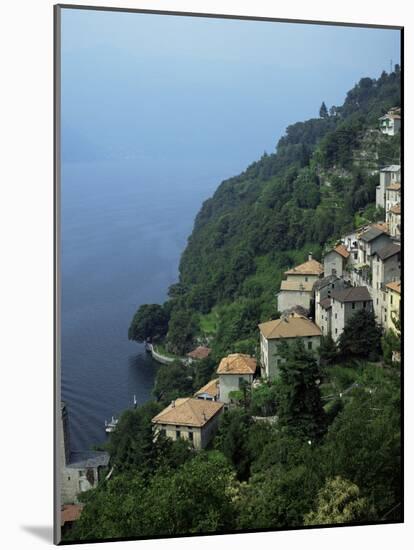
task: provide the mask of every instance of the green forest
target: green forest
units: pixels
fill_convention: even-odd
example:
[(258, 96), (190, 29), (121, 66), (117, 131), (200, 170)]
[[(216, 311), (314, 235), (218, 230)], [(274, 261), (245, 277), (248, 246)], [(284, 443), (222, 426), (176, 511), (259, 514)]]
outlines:
[[(137, 309), (127, 336), (137, 342), (152, 341), (178, 360), (158, 368), (151, 402), (123, 414), (106, 447), (111, 456), (112, 477), (79, 497), (85, 504), (80, 520), (66, 535), (66, 541), (279, 529), (314, 525), (400, 521), (402, 508), (401, 465), (400, 370), (391, 360), (391, 350), (399, 346), (398, 336), (383, 335), (373, 316), (361, 311), (343, 333), (337, 346), (329, 339), (323, 339), (319, 361), (300, 343), (282, 349), (285, 358), (279, 378), (245, 390), (233, 397), (238, 405), (223, 412), (217, 434), (205, 450), (196, 452), (183, 440), (173, 441), (161, 435), (154, 441), (151, 419), (175, 398), (189, 396), (214, 377), (220, 359), (231, 352), (258, 354), (258, 323), (278, 317), (276, 294), (285, 270), (305, 260), (310, 250), (316, 259), (346, 231), (384, 217), (374, 206), (379, 167), (400, 162), (400, 136), (388, 137), (377, 131), (379, 117), (400, 103), (400, 67), (375, 79), (363, 78), (347, 94), (343, 106), (321, 106), (318, 117), (289, 126), (272, 154), (265, 154), (242, 173), (221, 183), (214, 195), (202, 204), (181, 259), (178, 282), (171, 286), (165, 304), (146, 304)], [(213, 349), (209, 357), (185, 367), (178, 359), (201, 343)], [(278, 418), (274, 421), (262, 421), (263, 417)]]

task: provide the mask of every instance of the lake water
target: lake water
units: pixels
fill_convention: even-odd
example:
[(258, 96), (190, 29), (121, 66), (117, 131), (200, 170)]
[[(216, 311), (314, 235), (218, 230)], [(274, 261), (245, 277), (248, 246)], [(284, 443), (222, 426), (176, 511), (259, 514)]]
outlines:
[(132, 316), (141, 303), (163, 303), (169, 285), (177, 280), (179, 259), (192, 228), (194, 218), (204, 200), (210, 196), (222, 179), (236, 173), (240, 167), (224, 165), (213, 166), (190, 160), (173, 163), (156, 159), (150, 160), (127, 160), (66, 163), (62, 167), (62, 397), (68, 407), (72, 450), (84, 450), (105, 441), (104, 421), (132, 406), (134, 393), (139, 404), (150, 399), (157, 365), (144, 350), (143, 345), (128, 341), (127, 332)]

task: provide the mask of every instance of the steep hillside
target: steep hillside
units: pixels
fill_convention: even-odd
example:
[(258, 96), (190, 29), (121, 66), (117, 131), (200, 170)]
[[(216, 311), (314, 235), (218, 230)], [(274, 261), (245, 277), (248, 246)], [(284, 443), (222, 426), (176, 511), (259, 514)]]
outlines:
[(310, 249), (318, 259), (325, 245), (363, 219), (375, 219), (382, 214), (375, 211), (375, 190), (378, 180), (377, 170), (383, 165), (400, 162), (399, 140), (384, 136), (377, 130), (378, 118), (390, 108), (400, 104), (400, 74), (398, 65), (393, 74), (383, 73), (379, 79), (364, 78), (348, 93), (342, 107), (332, 106), (329, 111), (321, 110), (321, 117), (290, 125), (277, 145), (275, 153), (263, 156), (239, 175), (223, 182), (211, 198), (205, 201), (195, 220), (194, 228), (181, 259), (179, 282), (169, 289), (170, 300), (163, 307), (169, 319), (167, 343), (170, 350), (183, 354), (197, 338), (208, 335), (217, 355), (230, 351), (254, 351), (257, 322), (277, 315), (275, 297), (284, 269), (303, 260)]

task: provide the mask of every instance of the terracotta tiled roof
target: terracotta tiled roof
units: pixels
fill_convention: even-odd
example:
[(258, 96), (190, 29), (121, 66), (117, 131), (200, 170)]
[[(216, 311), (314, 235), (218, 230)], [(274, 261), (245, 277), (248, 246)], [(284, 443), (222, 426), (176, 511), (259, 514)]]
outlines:
[(274, 320), (259, 324), (260, 331), (266, 339), (290, 338), (312, 336), (320, 336), (321, 332), (317, 325), (305, 317), (295, 316)]
[(392, 214), (400, 215), (401, 213), (401, 205), (399, 204), (397, 204), (390, 208), (389, 212), (394, 213)]
[(323, 271), (323, 267), (317, 260), (311, 259), (285, 272), (286, 275), (320, 275)]
[(387, 282), (386, 287), (398, 293), (399, 294), (401, 294), (401, 282), (399, 281), (394, 281), (389, 283), (388, 284)]
[(62, 506), (61, 511), (61, 527), (67, 522), (71, 522), (75, 521), (79, 519), (83, 508), (83, 506), (78, 504), (67, 504)]
[(256, 359), (248, 355), (239, 353), (235, 353), (227, 356), (222, 359), (217, 370), (217, 374), (255, 374), (257, 364)]
[(223, 409), (223, 403), (193, 398), (178, 398), (152, 419), (152, 423), (156, 424), (183, 425), (195, 427), (202, 427), (217, 414)]
[(218, 378), (212, 380), (206, 384), (193, 395), (197, 396), (201, 394), (207, 394), (211, 396), (212, 398), (216, 398), (218, 396), (219, 392), (219, 379)]
[(388, 226), (386, 222), (378, 222), (374, 224), (371, 226), (377, 228), (380, 230), (385, 233), (388, 233)]
[(342, 290), (332, 292), (331, 298), (340, 302), (373, 301), (366, 286), (361, 286), (359, 287), (352, 287)]
[(313, 287), (314, 281), (309, 282), (297, 281), (292, 281), (282, 280), (280, 290), (285, 291), (304, 291), (311, 292)]
[(350, 253), (347, 249), (343, 244), (340, 244), (333, 248), (335, 249), (332, 249), (346, 259), (349, 257)]
[(205, 346), (199, 346), (187, 354), (187, 356), (193, 359), (203, 359), (207, 357), (208, 357), (211, 352), (211, 349)]

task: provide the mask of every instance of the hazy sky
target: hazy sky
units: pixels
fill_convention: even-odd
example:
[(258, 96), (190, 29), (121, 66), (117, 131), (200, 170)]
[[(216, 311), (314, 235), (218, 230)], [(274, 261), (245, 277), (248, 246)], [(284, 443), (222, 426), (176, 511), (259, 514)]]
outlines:
[(189, 155), (203, 163), (226, 157), (237, 167), (244, 167), (266, 151), (271, 152), (288, 124), (317, 116), (322, 99), (328, 106), (342, 103), (348, 90), (363, 76), (376, 77), (399, 61), (400, 31), (315, 25), (249, 21), (62, 9), (62, 118), (64, 155), (65, 159), (146, 157), (165, 159)]

